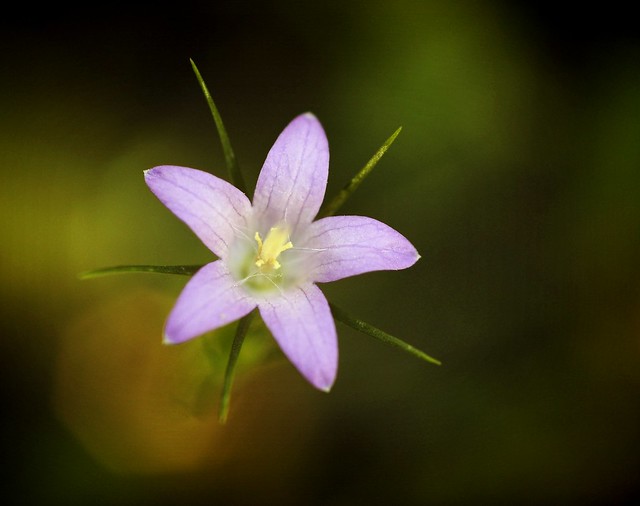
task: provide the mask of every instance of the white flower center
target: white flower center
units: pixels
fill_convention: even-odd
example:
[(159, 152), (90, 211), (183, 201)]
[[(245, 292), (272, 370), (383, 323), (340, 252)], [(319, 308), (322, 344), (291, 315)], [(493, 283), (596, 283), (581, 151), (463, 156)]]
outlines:
[(263, 235), (254, 228), (247, 234), (240, 232), (232, 247), (227, 261), (230, 269), (237, 282), (254, 295), (268, 295), (272, 293), (281, 293), (283, 289), (297, 283), (301, 274), (296, 256), (293, 252), (290, 257), (283, 253), (294, 248), (290, 235), (290, 229), (286, 224), (282, 223), (272, 227)]

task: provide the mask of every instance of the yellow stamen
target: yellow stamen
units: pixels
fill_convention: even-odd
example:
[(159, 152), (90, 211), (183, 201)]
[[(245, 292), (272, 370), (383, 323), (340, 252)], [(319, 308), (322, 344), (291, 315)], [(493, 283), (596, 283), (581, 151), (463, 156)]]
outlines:
[(278, 270), (281, 266), (277, 259), (281, 253), (293, 247), (293, 245), (289, 240), (288, 232), (286, 229), (278, 227), (272, 227), (263, 242), (258, 231), (254, 237), (258, 245), (258, 251), (255, 264), (258, 267), (262, 268), (266, 266)]

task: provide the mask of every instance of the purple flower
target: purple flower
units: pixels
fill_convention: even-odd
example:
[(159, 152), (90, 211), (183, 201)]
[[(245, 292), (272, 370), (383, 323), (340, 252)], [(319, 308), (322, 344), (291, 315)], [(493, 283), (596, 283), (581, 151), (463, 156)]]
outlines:
[(229, 183), (206, 172), (178, 166), (161, 166), (145, 171), (146, 183), (159, 200), (187, 225), (219, 259), (202, 267), (188, 282), (170, 314), (165, 327), (165, 343), (180, 343), (230, 323), (246, 315), (257, 306), (264, 321), (285, 354), (308, 381), (320, 390), (329, 391), (337, 374), (337, 339), (335, 326), (327, 299), (316, 285), (371, 271), (404, 269), (414, 264), (420, 256), (410, 242), (395, 230), (372, 218), (357, 216), (327, 217), (314, 221), (324, 197), (328, 175), (329, 154), (328, 143), (322, 126), (314, 115), (308, 113), (296, 117), (280, 135), (268, 154), (258, 179), (252, 204), (245, 194)]

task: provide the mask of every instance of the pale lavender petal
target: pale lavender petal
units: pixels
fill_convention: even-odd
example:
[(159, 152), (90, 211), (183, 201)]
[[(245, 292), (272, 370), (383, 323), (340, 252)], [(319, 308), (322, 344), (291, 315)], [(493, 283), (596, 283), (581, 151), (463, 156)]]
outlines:
[(256, 305), (255, 301), (232, 277), (223, 261), (219, 260), (206, 265), (193, 276), (183, 290), (170, 314), (165, 327), (165, 342), (171, 344), (180, 343), (230, 323), (248, 314)]
[(282, 132), (268, 154), (258, 179), (253, 201), (253, 205), (258, 215), (270, 225), (285, 221), (289, 226), (291, 231), (295, 231), (299, 223), (310, 223), (317, 214), (324, 197), (328, 176), (329, 152), (327, 139), (321, 124), (313, 114), (307, 113), (295, 118)]
[(336, 329), (327, 301), (320, 289), (311, 283), (307, 285), (288, 290), (278, 297), (259, 302), (259, 310), (264, 321), (285, 354), (306, 379), (320, 390), (329, 391), (334, 382), (337, 373), (338, 353)]
[(229, 183), (211, 174), (196, 169), (174, 166), (159, 166), (144, 172), (146, 183), (159, 200), (189, 227), (211, 251), (220, 257), (225, 256), (238, 229), (245, 227), (245, 219), (250, 213), (251, 205), (247, 197), (239, 190)]
[(358, 216), (338, 216), (324, 218), (311, 224), (308, 230), (308, 234), (300, 253), (309, 255), (309, 280), (316, 282), (328, 282), (367, 272), (381, 270), (397, 270), (407, 268), (414, 264), (420, 257), (413, 245), (402, 235), (387, 225), (371, 218)]

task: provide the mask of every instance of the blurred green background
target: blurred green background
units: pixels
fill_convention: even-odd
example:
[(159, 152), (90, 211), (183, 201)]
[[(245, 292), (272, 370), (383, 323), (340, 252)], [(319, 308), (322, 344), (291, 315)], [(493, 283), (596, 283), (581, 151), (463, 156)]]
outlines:
[[(18, 5), (0, 21), (0, 221), (2, 425), (5, 496), (30, 504), (623, 504), (637, 497), (640, 409), (640, 232), (640, 44), (631, 14), (613, 3), (565, 10), (552, 2), (374, 1), (185, 2), (166, 7), (105, 3), (82, 7)], [(408, 271), (372, 273), (322, 287), (329, 298), (352, 313), (443, 360), (442, 368), (426, 364), (339, 324), (340, 371), (329, 396), (311, 388), (282, 356), (268, 335), (253, 335), (243, 351), (228, 424), (220, 427), (215, 420), (222, 366), (203, 352), (227, 353), (228, 331), (172, 348), (161, 345), (162, 323), (186, 279), (137, 274), (79, 282), (77, 274), (87, 269), (131, 263), (188, 264), (208, 262), (208, 250), (146, 189), (141, 171), (159, 164), (186, 165), (225, 177), (224, 160), (210, 115), (188, 63), (194, 58), (216, 99), (250, 188), (277, 133), (296, 115), (311, 109), (324, 124), (331, 147), (329, 196), (336, 192), (400, 124), (404, 130), (374, 172), (340, 212), (376, 217), (404, 233), (424, 258)]]

